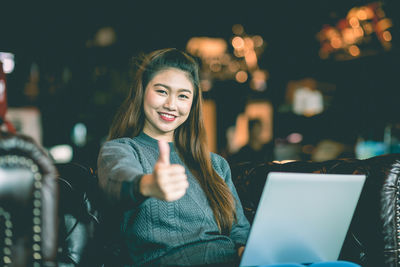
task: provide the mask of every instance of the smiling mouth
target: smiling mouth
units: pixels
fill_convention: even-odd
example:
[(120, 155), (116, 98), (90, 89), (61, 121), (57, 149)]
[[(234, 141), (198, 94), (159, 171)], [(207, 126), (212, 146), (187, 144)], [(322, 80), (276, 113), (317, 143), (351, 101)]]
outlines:
[(176, 117), (176, 116), (166, 113), (159, 113), (161, 119), (165, 121), (174, 121)]

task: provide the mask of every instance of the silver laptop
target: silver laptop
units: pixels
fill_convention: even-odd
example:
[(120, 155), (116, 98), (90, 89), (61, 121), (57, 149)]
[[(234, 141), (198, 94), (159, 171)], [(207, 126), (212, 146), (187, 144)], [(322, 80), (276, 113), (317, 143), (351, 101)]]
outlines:
[(288, 263), (310, 263), (337, 260), (347, 232), (365, 180), (365, 175), (308, 174), (304, 173), (290, 173), (270, 172), (262, 194), (240, 265), (241, 267)]

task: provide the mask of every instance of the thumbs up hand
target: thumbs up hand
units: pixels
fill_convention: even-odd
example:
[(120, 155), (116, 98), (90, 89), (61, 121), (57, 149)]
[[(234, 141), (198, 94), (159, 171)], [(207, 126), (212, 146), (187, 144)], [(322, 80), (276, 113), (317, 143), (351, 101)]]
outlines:
[(176, 164), (170, 164), (170, 149), (168, 143), (164, 141), (159, 141), (159, 149), (160, 153), (152, 174), (144, 175), (141, 181), (140, 186), (140, 190), (143, 195), (157, 198), (161, 200), (172, 201), (177, 200), (183, 196), (184, 196), (189, 185), (186, 177), (185, 169), (182, 165)]

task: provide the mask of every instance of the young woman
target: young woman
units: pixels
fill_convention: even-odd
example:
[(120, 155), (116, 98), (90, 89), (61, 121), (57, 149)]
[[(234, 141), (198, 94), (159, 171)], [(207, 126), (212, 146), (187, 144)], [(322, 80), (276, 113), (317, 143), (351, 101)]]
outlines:
[[(207, 150), (206, 136), (202, 115), (202, 97), (199, 85), (198, 65), (192, 57), (175, 49), (161, 49), (153, 52), (146, 56), (137, 72), (134, 86), (113, 121), (107, 142), (101, 148), (98, 159), (98, 174), (100, 186), (107, 199), (108, 207), (123, 209), (118, 227), (129, 259), (125, 266), (192, 266), (196, 265), (237, 266), (249, 233), (249, 223), (245, 217), (231, 177), (229, 165), (222, 157)], [(359, 265), (343, 262), (333, 262), (315, 266), (348, 266), (354, 267)]]
[(206, 136), (202, 114), (202, 97), (199, 85), (198, 65), (192, 57), (175, 49), (162, 49), (149, 54), (138, 69), (134, 86), (113, 121), (107, 142), (103, 145), (98, 158), (98, 173), (100, 186), (110, 202), (124, 207), (123, 217), (120, 223), (120, 229), (132, 266), (155, 265), (193, 265), (235, 262), (242, 252), (248, 236), (250, 226), (243, 213), (241, 205), (232, 181), (229, 165), (222, 157), (207, 150)]

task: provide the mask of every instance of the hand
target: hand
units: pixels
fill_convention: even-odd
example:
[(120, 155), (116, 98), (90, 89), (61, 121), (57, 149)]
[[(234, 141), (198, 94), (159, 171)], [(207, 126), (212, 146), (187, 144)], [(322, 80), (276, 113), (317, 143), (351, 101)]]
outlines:
[(239, 258), (241, 258), (243, 254), (245, 247), (246, 246), (242, 246), (238, 248), (238, 254)]
[(182, 165), (174, 164), (170, 165), (170, 151), (169, 144), (164, 141), (158, 141), (160, 154), (158, 160), (156, 163), (152, 174), (148, 174), (143, 176), (140, 182), (140, 190), (143, 195), (157, 198), (161, 200), (170, 201), (175, 201), (184, 196), (189, 185), (185, 171), (185, 169)]

